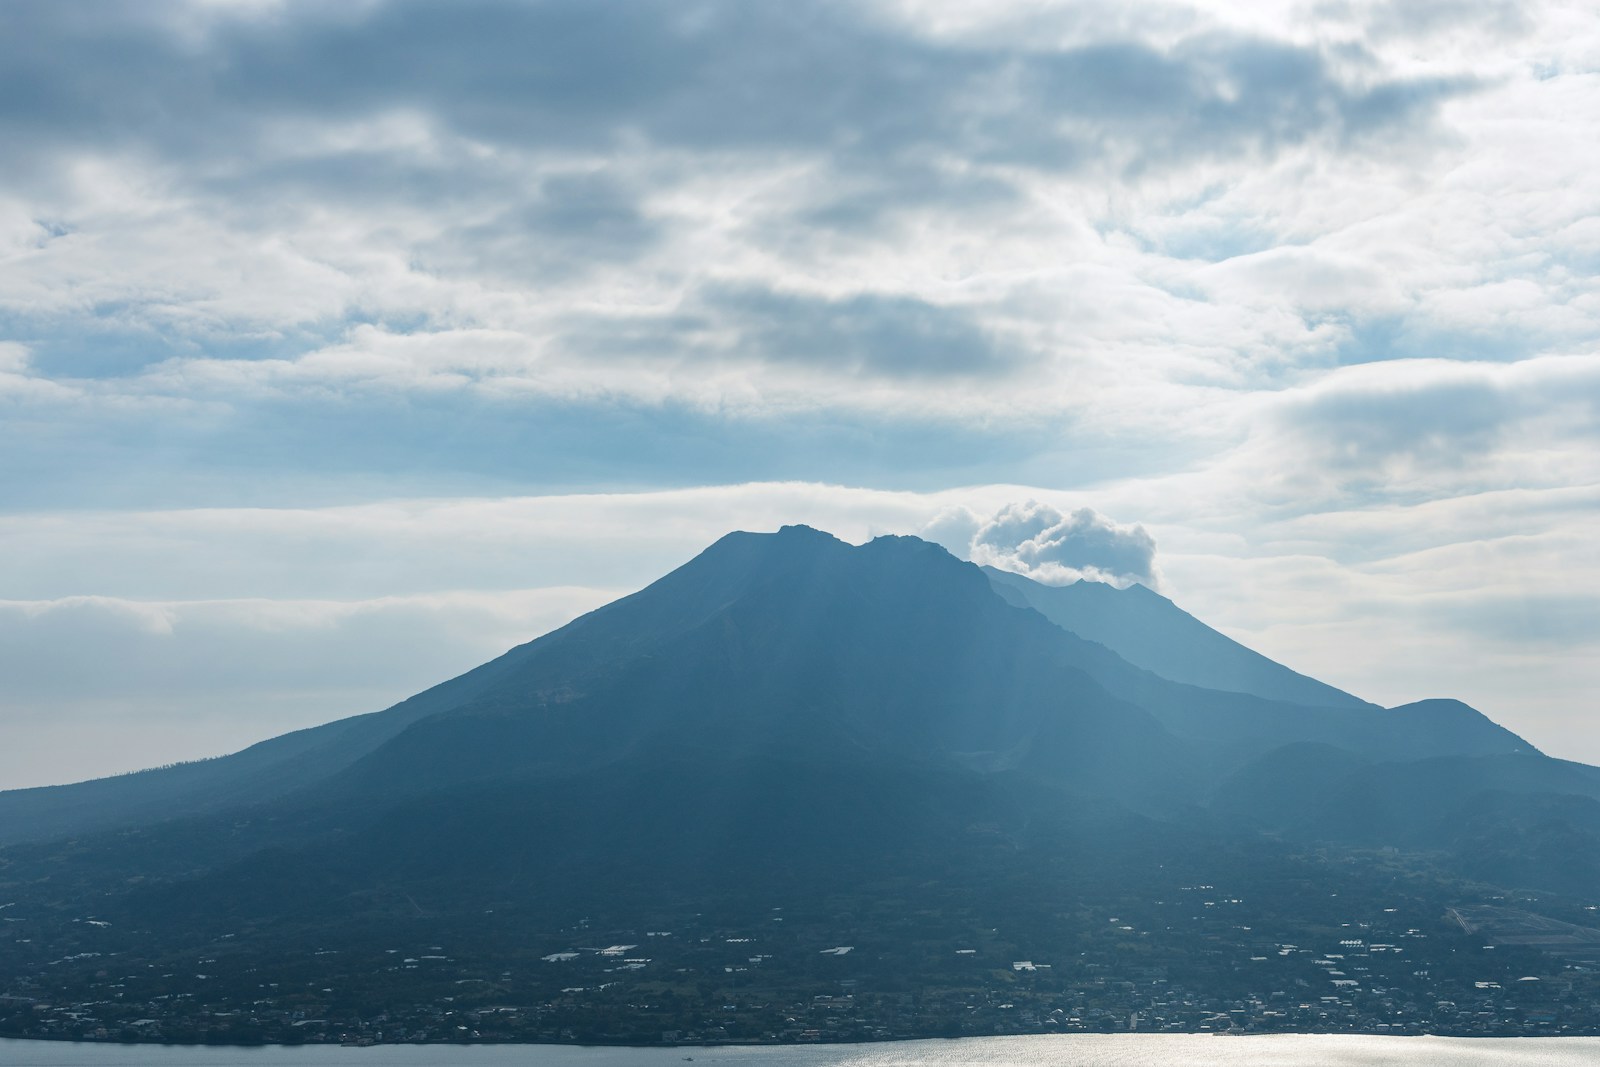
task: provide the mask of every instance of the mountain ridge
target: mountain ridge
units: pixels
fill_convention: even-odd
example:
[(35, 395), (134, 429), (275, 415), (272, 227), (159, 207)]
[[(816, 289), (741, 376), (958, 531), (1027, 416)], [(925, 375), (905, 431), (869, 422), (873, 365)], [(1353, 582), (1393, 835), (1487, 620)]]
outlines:
[(1145, 585), (1135, 583), (1125, 588), (1084, 579), (1065, 585), (1045, 585), (1020, 574), (987, 566), (983, 568), (998, 592), (1015, 604), (1031, 607), (1065, 629), (1110, 648), (1131, 663), (1166, 678), (1204, 688), (1243, 693), (1312, 706), (1347, 706), (1372, 708), (1378, 706), (1285, 667), (1209, 627)]

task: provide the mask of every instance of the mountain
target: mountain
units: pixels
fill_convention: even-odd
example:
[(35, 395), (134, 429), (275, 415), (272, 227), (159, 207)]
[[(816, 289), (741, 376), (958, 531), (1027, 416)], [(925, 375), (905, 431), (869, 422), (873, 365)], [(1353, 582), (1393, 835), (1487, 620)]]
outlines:
[[(827, 744), (837, 753), (870, 744), (909, 751), (943, 747), (944, 756), (992, 768), (1031, 757), (1041, 765), (1047, 744), (1066, 745), (1064, 730), (1098, 731), (1105, 750), (1082, 767), (1064, 753), (1056, 777), (1129, 794), (1201, 796), (1213, 768), (1185, 769), (1201, 757), (1226, 767), (1292, 741), (1329, 741), (1380, 757), (1531, 751), (1531, 746), (1458, 702), (1432, 703), (1390, 713), (1294, 674), (1235, 644), (1154, 594), (1086, 583), (1053, 589), (1004, 572), (983, 572), (916, 538), (881, 538), (858, 548), (806, 527), (787, 527), (775, 535), (729, 534), (691, 562), (644, 589), (385, 711), (284, 735), (223, 758), (85, 783), (0, 793), (0, 845), (264, 804), (336, 778), (366, 778), (385, 789), (606, 763), (655, 744), (671, 748)], [(1335, 694), (1323, 707), (1295, 707), (1252, 690), (1203, 689), (1170, 664), (1231, 657), (1280, 689), (1301, 678), (1297, 695)], [(1142, 729), (1140, 758), (1119, 763), (1104, 758), (1118, 745), (1127, 750)], [(1103, 605), (1111, 624), (1088, 625), (1084, 604)], [(1138, 651), (1140, 625), (1160, 651)], [(1015, 607), (1019, 597), (1044, 605), (1046, 612)], [(1141, 671), (1119, 649), (1154, 665)]]
[(1017, 573), (984, 567), (996, 591), (1009, 602), (1034, 609), (1064, 629), (1109, 648), (1130, 663), (1171, 680), (1220, 691), (1246, 693), (1267, 699), (1320, 707), (1374, 707), (1366, 701), (1276, 663), (1203, 624), (1164, 597), (1137, 583), (1121, 589), (1101, 582), (1080, 581), (1064, 586), (1044, 585)]
[[(106, 1004), (113, 979), (165, 982), (141, 1010), (206, 1033), (272, 988), (311, 988), (269, 1033), (294, 1034), (294, 1012), (411, 1013), (435, 1026), (467, 982), (544, 1005), (517, 1035), (618, 1040), (646, 1017), (730, 1033), (717, 1005), (744, 1000), (763, 1011), (760, 1034), (801, 1034), (819, 982), (839, 993), (819, 955), (871, 942), (882, 1018), (911, 1018), (897, 1033), (935, 1034), (966, 1008), (908, 1009), (897, 997), (957, 998), (973, 981), (964, 952), (1012, 963), (1046, 951), (1119, 974), (1134, 961), (1209, 988), (1250, 988), (1263, 930), (1290, 944), (1328, 926), (1328, 885), (1377, 925), (1432, 923), (1455, 903), (1486, 903), (1464, 878), (1577, 900), (1592, 886), (1600, 847), (1600, 771), (1550, 758), (1462, 703), (1440, 700), (1384, 710), (1270, 663), (1147, 591), (1045, 587), (970, 565), (915, 537), (883, 537), (857, 547), (805, 526), (770, 534), (732, 533), (655, 583), (387, 710), (284, 736), (217, 760), (71, 786), (0, 793), (0, 895), (32, 934), (0, 969), (0, 982)], [(690, 929), (699, 932), (608, 968), (602, 947)], [(1235, 912), (1194, 914), (1187, 895), (1226, 882)], [(418, 974), (435, 941), (459, 946), (448, 981)], [(1218, 942), (1257, 953), (1242, 973), (1208, 964)], [(712, 967), (707, 945), (775, 945)], [(1105, 937), (1141, 928), (1147, 938), (1132, 956)], [(584, 980), (563, 979), (551, 966), (576, 952)], [(1361, 849), (1404, 849), (1403, 860), (1359, 860)]]

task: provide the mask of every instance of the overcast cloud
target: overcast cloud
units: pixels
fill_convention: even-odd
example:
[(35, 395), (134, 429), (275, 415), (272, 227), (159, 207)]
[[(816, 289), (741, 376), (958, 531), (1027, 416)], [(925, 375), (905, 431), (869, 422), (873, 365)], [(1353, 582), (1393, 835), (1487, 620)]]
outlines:
[[(1386, 703), (1446, 694), (1467, 699), (1552, 752), (1600, 761), (1588, 695), (1600, 681), (1600, 613), (1576, 593), (1600, 577), (1600, 30), (1586, 4), (1415, 3), (845, 3), (178, 0), (81, 5), (24, 0), (0, 10), (0, 624), (12, 649), (81, 646), (146, 680), (118, 695), (50, 656), (13, 655), (1, 786), (60, 780), (161, 758), (127, 744), (145, 718), (169, 721), (177, 759), (381, 704), (660, 573), (727, 529), (812, 520), (848, 537), (924, 530), (971, 557), (1058, 580), (1139, 581), (1296, 668)], [(439, 648), (387, 674), (383, 648)]]

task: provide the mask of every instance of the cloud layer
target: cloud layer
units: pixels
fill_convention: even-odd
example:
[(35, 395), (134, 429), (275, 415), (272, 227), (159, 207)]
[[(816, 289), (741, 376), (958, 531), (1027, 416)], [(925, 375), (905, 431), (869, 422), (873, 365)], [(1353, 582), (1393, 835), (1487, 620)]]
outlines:
[[(1357, 435), (1331, 454), (1349, 485), (1421, 481), (1460, 456), (1568, 446), (1535, 402), (1507, 408), (1470, 383), (1441, 392), (1448, 369), (1565, 358), (1570, 375), (1592, 380), (1600, 331), (1592, 145), (1600, 128), (1595, 34), (1560, 5), (1421, 17), (1410, 5), (1235, 6), (985, 5), (985, 14), (928, 2), (836, 5), (485, 3), (221, 4), (11, 4), (0, 15), (8, 171), (0, 186), (0, 450), (0, 490), (12, 506), (69, 506), (110, 500), (297, 504), (321, 498), (801, 479), (929, 488), (988, 481), (1067, 485), (1181, 467), (1228, 453), (1311, 393), (1328, 436)], [(1384, 406), (1336, 406), (1331, 383), (1351, 366)]]

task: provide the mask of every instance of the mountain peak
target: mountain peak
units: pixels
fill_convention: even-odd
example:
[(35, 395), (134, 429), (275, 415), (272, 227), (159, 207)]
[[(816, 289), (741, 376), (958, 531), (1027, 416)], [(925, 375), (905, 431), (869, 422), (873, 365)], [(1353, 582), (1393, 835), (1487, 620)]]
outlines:
[(780, 527), (775, 536), (792, 539), (808, 539), (831, 542), (844, 543), (834, 535), (805, 524), (787, 524)]

